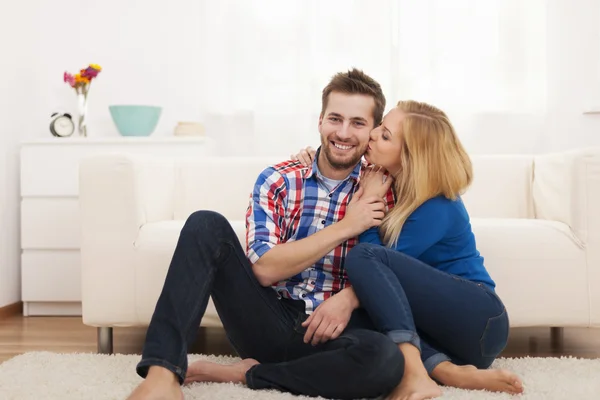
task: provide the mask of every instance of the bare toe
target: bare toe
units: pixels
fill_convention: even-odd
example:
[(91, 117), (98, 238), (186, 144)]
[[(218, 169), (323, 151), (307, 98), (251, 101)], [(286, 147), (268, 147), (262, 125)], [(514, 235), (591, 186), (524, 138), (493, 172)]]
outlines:
[(453, 364), (449, 364), (444, 366), (443, 374), (439, 380), (445, 385), (464, 389), (479, 390), (484, 390), (498, 392), (504, 392), (514, 394), (518, 394), (523, 392), (523, 385), (521, 379), (514, 373), (510, 371), (501, 369), (478, 369), (473, 366), (457, 366)]

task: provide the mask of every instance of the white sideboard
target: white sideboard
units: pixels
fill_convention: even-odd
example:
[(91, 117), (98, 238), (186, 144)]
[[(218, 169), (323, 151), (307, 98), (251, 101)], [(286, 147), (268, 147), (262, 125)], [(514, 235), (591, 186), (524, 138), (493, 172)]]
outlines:
[(204, 137), (191, 138), (167, 137), (162, 138), (144, 137), (115, 137), (111, 138), (49, 138), (23, 142), (20, 149), (21, 233), (21, 269), (23, 312), (25, 316), (44, 315), (81, 315), (80, 231), (78, 195), (78, 164), (82, 157), (105, 152), (124, 152), (147, 155), (192, 157), (213, 154), (214, 143)]

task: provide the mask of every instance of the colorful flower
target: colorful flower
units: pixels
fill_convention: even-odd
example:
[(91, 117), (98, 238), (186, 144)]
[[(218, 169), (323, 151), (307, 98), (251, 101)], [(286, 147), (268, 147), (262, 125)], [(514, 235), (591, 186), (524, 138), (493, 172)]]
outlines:
[(73, 75), (66, 72), (64, 74), (64, 82), (68, 83), (71, 87), (74, 87), (75, 83), (75, 79)]
[(79, 90), (86, 90), (91, 81), (96, 78), (101, 70), (100, 66), (96, 64), (91, 64), (84, 69), (80, 69), (79, 73), (73, 75), (65, 71), (63, 77), (64, 82), (69, 83), (70, 86), (74, 88), (79, 92)]
[(96, 78), (100, 71), (95, 69), (91, 67), (88, 67), (83, 73), (82, 71), (82, 76), (83, 76), (87, 77), (91, 79)]

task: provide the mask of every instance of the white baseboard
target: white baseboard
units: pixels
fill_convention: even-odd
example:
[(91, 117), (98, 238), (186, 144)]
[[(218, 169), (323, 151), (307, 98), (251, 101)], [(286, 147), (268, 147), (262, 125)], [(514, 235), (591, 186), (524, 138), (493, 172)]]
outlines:
[(80, 302), (23, 302), (23, 316), (82, 316), (82, 307)]

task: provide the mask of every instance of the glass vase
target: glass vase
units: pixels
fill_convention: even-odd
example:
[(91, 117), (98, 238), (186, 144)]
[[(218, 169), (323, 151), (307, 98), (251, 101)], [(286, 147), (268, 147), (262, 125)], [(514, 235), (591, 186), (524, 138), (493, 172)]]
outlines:
[(88, 93), (86, 89), (84, 91), (77, 93), (78, 103), (78, 132), (80, 137), (87, 137), (87, 113), (88, 97), (87, 99)]

